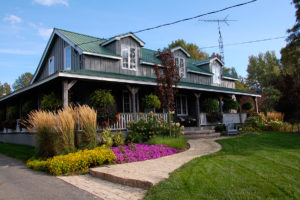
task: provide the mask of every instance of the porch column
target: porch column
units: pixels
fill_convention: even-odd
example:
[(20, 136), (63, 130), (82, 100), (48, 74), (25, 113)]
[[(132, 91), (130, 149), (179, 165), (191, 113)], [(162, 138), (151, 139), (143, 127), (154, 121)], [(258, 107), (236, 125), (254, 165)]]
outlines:
[(257, 114), (258, 112), (258, 101), (257, 97), (253, 97), (254, 102), (255, 106), (255, 110)]
[(127, 86), (127, 87), (130, 92), (132, 96), (132, 104), (133, 108), (132, 110), (134, 114), (134, 118), (136, 114), (136, 94), (138, 93), (139, 89), (138, 87), (132, 87), (128, 85)]
[(242, 114), (241, 116), (242, 112), (241, 100), (241, 96), (237, 96), (236, 94), (236, 98), (239, 105), (239, 117), (241, 125), (242, 123)]
[(222, 114), (223, 112), (223, 96), (220, 96), (219, 99), (219, 110)]
[(194, 94), (196, 98), (196, 107), (197, 121), (197, 127), (200, 127), (201, 125), (200, 109), (200, 101), (199, 103), (200, 99), (201, 93), (194, 93)]
[(69, 107), (68, 106), (69, 102), (69, 97), (68, 93), (69, 91), (74, 85), (74, 84), (78, 81), (74, 80), (70, 82), (66, 81), (68, 80), (63, 80), (62, 83), (62, 94), (63, 108)]

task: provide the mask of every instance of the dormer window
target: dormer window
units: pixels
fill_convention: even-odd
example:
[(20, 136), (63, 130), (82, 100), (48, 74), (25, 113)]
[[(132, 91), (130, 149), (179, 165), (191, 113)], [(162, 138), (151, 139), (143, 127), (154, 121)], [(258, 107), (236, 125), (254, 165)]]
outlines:
[(130, 47), (126, 45), (122, 45), (121, 49), (122, 61), (122, 67), (123, 69), (136, 70), (137, 68), (137, 48), (135, 47)]
[(221, 84), (221, 71), (220, 66), (215, 63), (212, 65), (213, 81), (213, 83), (217, 84)]
[(67, 46), (66, 48), (65, 46), (64, 53), (64, 69), (66, 70), (70, 70), (71, 68), (71, 46)]
[(53, 74), (54, 72), (54, 56), (52, 56), (51, 58), (50, 56), (48, 63), (49, 75)]
[(179, 73), (180, 77), (185, 78), (186, 76), (185, 60), (184, 58), (180, 57), (175, 57), (175, 65), (178, 66), (179, 70)]

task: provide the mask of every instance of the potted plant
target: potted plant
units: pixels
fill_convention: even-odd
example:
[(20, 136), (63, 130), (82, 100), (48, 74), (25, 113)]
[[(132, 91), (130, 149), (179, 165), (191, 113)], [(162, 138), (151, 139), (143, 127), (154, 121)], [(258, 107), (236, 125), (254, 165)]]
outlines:
[(206, 116), (207, 122), (211, 123), (215, 123), (222, 122), (223, 117), (222, 113), (218, 112), (219, 110), (219, 104), (217, 100), (213, 98), (208, 98), (204, 100), (203, 101), (201, 104), (201, 108), (206, 112)]
[(151, 94), (147, 95), (143, 98), (143, 102), (147, 113), (148, 112), (152, 111), (154, 112), (161, 107), (161, 103), (158, 97), (158, 96)]
[(52, 111), (53, 110), (57, 110), (61, 108), (62, 106), (62, 101), (58, 98), (57, 97), (54, 92), (51, 93), (47, 95), (44, 95), (41, 103), (41, 109), (44, 110), (48, 110)]
[(238, 102), (232, 99), (224, 99), (223, 110), (225, 112), (229, 112), (231, 110), (237, 110), (239, 106)]

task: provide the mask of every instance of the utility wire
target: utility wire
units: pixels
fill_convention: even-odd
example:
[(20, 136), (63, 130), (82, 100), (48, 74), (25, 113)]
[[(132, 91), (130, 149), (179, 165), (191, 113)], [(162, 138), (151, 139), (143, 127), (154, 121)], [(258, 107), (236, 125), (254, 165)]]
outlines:
[[(267, 41), (279, 39), (286, 38), (286, 36), (279, 36), (281, 37), (268, 38), (257, 40), (242, 42), (236, 43), (224, 44), (224, 46), (232, 46), (245, 44), (254, 43)], [(213, 46), (202, 47), (198, 48), (202, 50), (203, 49), (213, 48), (220, 47), (217, 45)]]
[[(132, 33), (139, 33), (151, 30), (160, 28), (165, 26), (169, 26), (175, 24), (186, 21), (198, 18), (208, 15), (214, 14), (216, 13), (223, 12), (223, 11), (238, 7), (246, 5), (252, 3), (256, 2), (258, 0), (252, 0), (247, 2), (238, 4), (221, 9), (217, 10), (202, 14), (192, 17), (179, 20), (173, 22), (160, 25), (135, 31)], [(97, 40), (81, 43), (77, 44), (77, 46), (85, 44), (90, 43), (96, 42), (101, 40), (103, 39), (97, 39)]]

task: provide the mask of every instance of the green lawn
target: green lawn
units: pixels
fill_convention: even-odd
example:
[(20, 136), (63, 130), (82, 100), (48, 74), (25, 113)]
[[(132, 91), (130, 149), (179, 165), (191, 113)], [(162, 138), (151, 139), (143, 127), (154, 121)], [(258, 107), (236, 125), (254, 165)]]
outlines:
[(34, 155), (35, 151), (34, 147), (29, 146), (25, 145), (23, 145), (4, 143), (0, 142), (0, 153), (5, 155), (11, 157), (21, 160), (25, 162)]
[(278, 199), (282, 200), (293, 199), (300, 199), (300, 135), (295, 134), (270, 132), (259, 135), (248, 135), (232, 139), (227, 139), (219, 141), (223, 148), (221, 151), (210, 155), (195, 159), (180, 168), (171, 174), (170, 178), (160, 183), (149, 190), (145, 199), (198, 199), (216, 199), (241, 200), (248, 199), (250, 200), (259, 199), (263, 200), (268, 199)]

